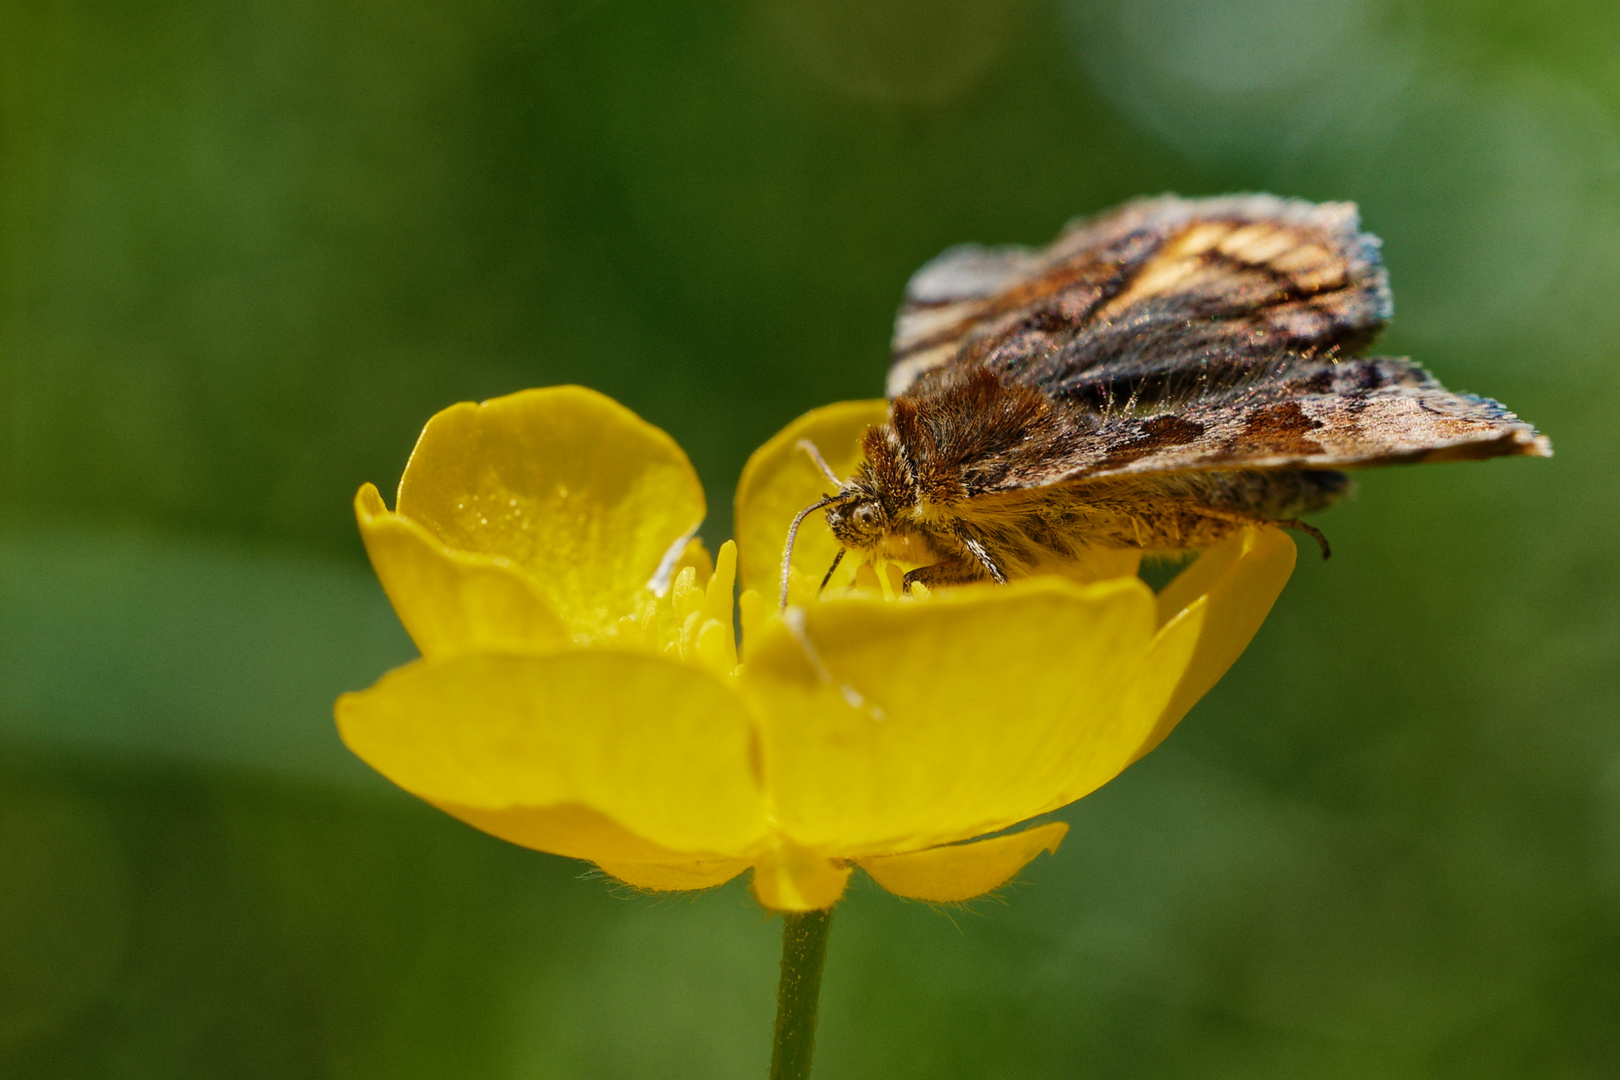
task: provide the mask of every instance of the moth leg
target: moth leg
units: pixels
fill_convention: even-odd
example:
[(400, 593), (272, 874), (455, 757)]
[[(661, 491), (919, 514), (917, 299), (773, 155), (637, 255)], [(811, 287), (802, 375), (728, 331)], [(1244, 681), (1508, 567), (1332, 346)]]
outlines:
[(1315, 527), (1297, 518), (1277, 519), (1264, 519), (1208, 507), (1199, 507), (1196, 512), (1202, 516), (1247, 525), (1268, 525), (1301, 531), (1312, 537), (1319, 544), (1324, 562), (1331, 557), (1331, 548), (1325, 535)]
[(847, 551), (845, 547), (840, 547), (831, 564), (824, 576), (817, 590), (816, 596), (819, 600), (842, 561)]
[(913, 584), (920, 583), (930, 589), (940, 586), (972, 583), (983, 580), (983, 567), (968, 559), (952, 559), (913, 569), (904, 574), (902, 581), (902, 593), (909, 595)]
[(981, 542), (959, 527), (955, 534), (957, 539), (970, 552), (992, 579), (998, 584), (1007, 584), (1008, 577)]
[(1275, 520), (1273, 524), (1303, 532), (1312, 537), (1319, 544), (1324, 562), (1331, 557), (1331, 547), (1325, 535), (1317, 528), (1297, 518)]

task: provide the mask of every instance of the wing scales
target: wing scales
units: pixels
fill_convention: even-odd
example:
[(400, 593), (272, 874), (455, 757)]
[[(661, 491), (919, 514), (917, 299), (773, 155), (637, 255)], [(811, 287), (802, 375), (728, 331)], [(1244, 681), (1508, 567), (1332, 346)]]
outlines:
[(1426, 461), (1464, 460), (1509, 455), (1547, 456), (1551, 451), (1549, 441), (1494, 400), (1449, 392), (1420, 367), (1406, 360), (1374, 358), (1337, 361), (1293, 362), (1272, 377), (1185, 404), (1174, 412), (1107, 417), (1070, 440), (1066, 451), (1043, 467), (1004, 478), (1005, 488), (1039, 486), (1083, 478), (1217, 469), (1344, 468)]
[(1131, 203), (1111, 213), (1070, 224), (1046, 249), (958, 247), (923, 267), (912, 279), (897, 319), (888, 389), (897, 402), (941, 401), (987, 373), (1004, 385), (1038, 391), (1059, 415), (1058, 429), (1022, 454), (1007, 446), (988, 490), (1011, 490), (1095, 477), (1217, 469), (1336, 468), (1414, 461), (1550, 454), (1547, 440), (1494, 401), (1451, 393), (1410, 360), (1356, 358), (1391, 315), (1390, 291), (1375, 237), (1361, 233), (1352, 203), (1317, 204), (1257, 195), (1198, 200), (1165, 197)]
[(1018, 374), (1054, 391), (1127, 375), (1152, 361), (1178, 358), (1207, 366), (1225, 358), (1349, 352), (1371, 341), (1391, 313), (1390, 294), (1376, 239), (1360, 232), (1352, 204), (1316, 204), (1256, 195), (1199, 200), (1170, 197), (1134, 202), (1101, 217), (1074, 222), (1046, 249), (958, 247), (923, 267), (912, 279), (897, 319), (888, 387), (890, 397), (928, 388), (922, 377), (958, 361)]

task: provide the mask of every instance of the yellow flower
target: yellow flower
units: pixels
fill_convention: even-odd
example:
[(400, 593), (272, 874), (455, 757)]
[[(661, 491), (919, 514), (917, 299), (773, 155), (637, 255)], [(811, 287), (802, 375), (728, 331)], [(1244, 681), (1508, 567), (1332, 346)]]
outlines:
[[(1064, 835), (1062, 822), (1006, 831), (1088, 794), (1156, 745), (1247, 645), (1292, 570), (1294, 545), (1276, 529), (1252, 530), (1203, 555), (1157, 596), (1134, 575), (1134, 558), (1101, 553), (1071, 580), (1051, 578), (893, 598), (898, 568), (849, 568), (818, 602), (811, 598), (835, 547), (823, 524), (807, 523), (794, 556), (793, 606), (781, 615), (759, 595), (774, 596), (785, 526), (826, 484), (797, 443), (810, 438), (838, 470), (854, 466), (859, 433), (884, 417), (882, 401), (844, 403), (809, 412), (753, 455), (738, 487), (735, 544), (725, 543), (714, 566), (692, 535), (705, 510), (701, 487), (685, 455), (669, 437), (607, 398), (582, 388), (561, 386), (448, 409), (431, 419), (409, 461), (393, 512), (369, 484), (355, 500), (362, 534), (381, 582), (423, 657), (337, 702), (337, 722), (348, 747), (395, 783), (472, 825), (517, 844), (591, 861), (629, 884), (656, 890), (714, 886), (752, 867), (755, 895), (770, 909), (810, 911), (836, 902), (854, 865), (897, 894), (947, 903), (994, 890)], [(744, 653), (739, 664), (731, 599), (740, 574)]]

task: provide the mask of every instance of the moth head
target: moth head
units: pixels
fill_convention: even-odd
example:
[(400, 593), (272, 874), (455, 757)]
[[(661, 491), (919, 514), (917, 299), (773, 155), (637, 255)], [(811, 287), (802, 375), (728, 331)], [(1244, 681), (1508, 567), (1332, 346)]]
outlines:
[(806, 507), (796, 515), (789, 529), (782, 560), (781, 581), (779, 603), (784, 609), (787, 605), (792, 555), (799, 527), (808, 514), (825, 508), (828, 525), (842, 545), (820, 586), (824, 589), (849, 548), (860, 550), (874, 548), (889, 531), (889, 521), (881, 500), (856, 479), (843, 485), (836, 494), (825, 497)]
[(843, 546), (859, 550), (868, 550), (877, 546), (892, 529), (886, 509), (876, 495), (855, 485), (851, 485), (826, 507), (826, 519), (830, 529)]
[(824, 590), (848, 550), (869, 551), (878, 547), (894, 528), (888, 507), (893, 481), (888, 478), (900, 471), (897, 449), (890, 445), (886, 428), (873, 427), (863, 435), (862, 447), (865, 458), (854, 477), (841, 481), (811, 441), (801, 439), (798, 444), (837, 490), (799, 511), (789, 527), (782, 559), (779, 604), (784, 610), (787, 606), (792, 555), (799, 527), (809, 514), (824, 509), (829, 528), (842, 545), (820, 584)]

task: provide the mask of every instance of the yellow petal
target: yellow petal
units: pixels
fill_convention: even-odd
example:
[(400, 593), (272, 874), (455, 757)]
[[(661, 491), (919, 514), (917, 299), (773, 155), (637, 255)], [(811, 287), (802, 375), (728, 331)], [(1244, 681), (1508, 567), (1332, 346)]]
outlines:
[(1249, 644), (1291, 575), (1296, 559), (1295, 544), (1280, 528), (1247, 529), (1207, 552), (1168, 584), (1157, 598), (1158, 619), (1164, 624), (1202, 598), (1207, 607), (1193, 655), (1159, 718), (1135, 756), (1141, 757), (1160, 743), (1203, 695), (1209, 691)]
[[(1199, 644), (1206, 617), (1208, 597), (1200, 597), (1156, 631), (1132, 678), (1122, 706), (1124, 722), (1146, 740), (1180, 684)], [(1048, 804), (1041, 808), (1041, 812), (1053, 810), (1082, 798), (1113, 779), (1123, 766), (1112, 758), (1077, 759), (1074, 770)], [(1127, 760), (1132, 762), (1146, 752), (1139, 747)]]
[(744, 647), (748, 645), (760, 631), (774, 612), (772, 608), (757, 590), (748, 589), (741, 592), (737, 599), (738, 615)]
[(1043, 851), (1055, 853), (1069, 826), (1063, 822), (1056, 822), (1015, 833), (965, 844), (936, 847), (913, 853), (860, 859), (858, 864), (889, 892), (910, 898), (943, 903), (969, 900), (1000, 887)]
[(823, 909), (833, 906), (844, 892), (852, 868), (788, 842), (779, 842), (756, 859), (752, 885), (756, 897), (767, 909), (785, 911), (806, 911)]
[(716, 674), (725, 675), (732, 673), (737, 664), (733, 626), (709, 618), (700, 625), (689, 659), (696, 659)]
[(780, 832), (811, 849), (853, 857), (919, 849), (1000, 830), (1041, 812), (1080, 775), (1111, 777), (1126, 766), (1159, 714), (1127, 710), (1128, 698), (1155, 634), (1153, 595), (1137, 578), (1081, 586), (1050, 578), (956, 590), (915, 605), (853, 599), (789, 609), (784, 618), (769, 621), (750, 650), (739, 684), (762, 715), (765, 780)]
[(1142, 558), (1142, 552), (1137, 549), (1082, 547), (1074, 553), (1073, 558), (1061, 567), (1063, 576), (1082, 583), (1086, 583), (1137, 574)]
[(667, 864), (605, 861), (598, 863), (599, 867), (611, 876), (637, 888), (652, 891), (677, 891), (709, 888), (730, 880), (745, 870), (749, 864), (747, 860), (720, 860)]
[(632, 863), (676, 863), (692, 861), (695, 854), (657, 844), (629, 830), (593, 808), (576, 803), (561, 803), (543, 806), (519, 805), (495, 809), (468, 805), (444, 798), (427, 798), (432, 805), (474, 827), (513, 844), (545, 852), (591, 861), (616, 860)]
[(366, 483), (356, 496), (355, 507), (362, 538), (376, 572), (398, 616), (424, 657), (482, 646), (555, 646), (567, 642), (567, 632), (527, 575), (503, 558), (450, 550), (418, 524), (388, 512), (375, 486)]
[[(859, 441), (866, 429), (886, 421), (888, 404), (880, 399), (837, 403), (812, 410), (792, 422), (752, 454), (739, 479), (735, 503), (734, 532), (741, 553), (740, 578), (743, 588), (757, 590), (774, 604), (777, 595), (781, 560), (790, 523), (799, 511), (836, 489), (797, 444), (804, 439), (815, 445), (838, 476), (846, 479), (861, 460)], [(819, 513), (807, 517), (799, 533), (792, 563), (805, 578), (807, 594), (819, 584), (839, 547)]]
[[(479, 653), (416, 662), (388, 674), (371, 689), (339, 698), (336, 711), (340, 732), (351, 750), (396, 784), (500, 836), (534, 826), (542, 830), (519, 843), (589, 859), (662, 862), (670, 851), (694, 858), (738, 856), (756, 847), (765, 834), (764, 804), (755, 771), (754, 726), (741, 701), (720, 679), (692, 666), (656, 655), (592, 650), (542, 655)], [(590, 850), (561, 833), (546, 833), (555, 821), (532, 811), (583, 807), (658, 848), (654, 851)]]
[(427, 423), (401, 481), (396, 512), (422, 525), (451, 549), (504, 557), (529, 574), (548, 605), (575, 634), (597, 637), (611, 633), (618, 618), (635, 611), (638, 597), (651, 583), (662, 591), (705, 511), (702, 488), (685, 454), (670, 437), (605, 396), (580, 387), (565, 386), (526, 391), (479, 404), (463, 403), (440, 412)]

